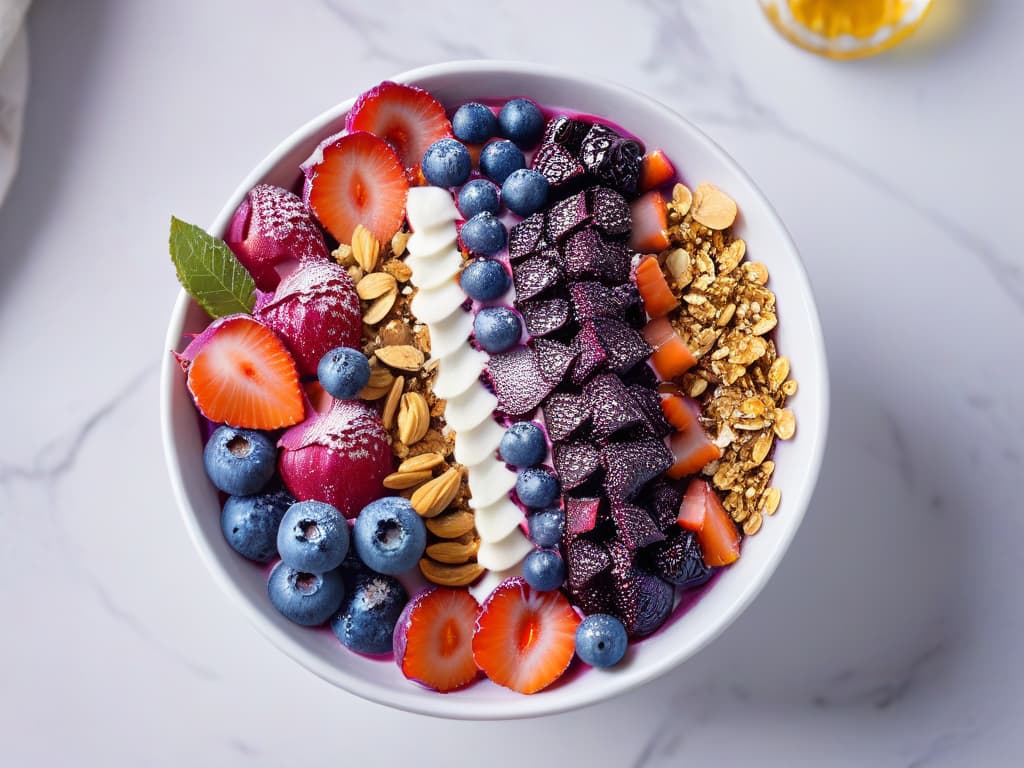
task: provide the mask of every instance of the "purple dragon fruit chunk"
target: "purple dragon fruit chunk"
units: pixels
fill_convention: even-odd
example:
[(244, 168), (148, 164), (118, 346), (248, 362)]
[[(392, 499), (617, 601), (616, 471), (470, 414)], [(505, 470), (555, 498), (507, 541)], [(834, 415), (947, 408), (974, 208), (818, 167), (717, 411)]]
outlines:
[(646, 483), (665, 472), (674, 462), (673, 455), (661, 440), (650, 438), (610, 444), (601, 449), (601, 461), (606, 470), (604, 485), (610, 498), (632, 499)]
[(581, 179), (585, 174), (585, 169), (578, 159), (567, 149), (557, 144), (542, 144), (534, 155), (532, 162), (532, 168), (543, 174), (547, 180), (551, 189), (557, 190)]
[(628, 203), (623, 196), (616, 191), (605, 187), (595, 187), (588, 190), (589, 207), (595, 226), (604, 233), (608, 235), (624, 235), (630, 232), (632, 224), (630, 208)]
[(513, 266), (513, 279), (517, 301), (524, 301), (532, 298), (555, 286), (560, 285), (562, 280), (562, 271), (553, 256), (557, 253), (553, 251), (544, 251), (541, 255), (533, 256), (519, 262)]
[(606, 239), (594, 227), (587, 227), (571, 235), (564, 244), (562, 252), (562, 259), (567, 276), (573, 280), (596, 279), (609, 284), (618, 284), (629, 279), (630, 267), (630, 258), (624, 244), (620, 242)]
[(598, 439), (607, 438), (619, 431), (628, 429), (644, 422), (644, 414), (637, 405), (635, 400), (618, 376), (611, 374), (602, 374), (596, 376), (588, 382), (584, 389), (593, 422), (593, 436)]
[(548, 210), (545, 217), (545, 237), (548, 242), (559, 244), (569, 235), (585, 226), (591, 222), (591, 213), (586, 192), (579, 192), (553, 204)]
[[(595, 281), (576, 281), (569, 284), (570, 299), (574, 307), (576, 317), (581, 323), (599, 317), (611, 317), (622, 318), (629, 306), (641, 302), (638, 291), (634, 300), (629, 297), (627, 292), (619, 287), (610, 287)], [(632, 284), (626, 283), (623, 287)]]
[(572, 314), (569, 302), (564, 297), (545, 300), (516, 300), (515, 304), (523, 318), (528, 333), (534, 337), (543, 337), (562, 329), (572, 320)]
[(618, 616), (623, 622), (630, 637), (639, 638), (651, 634), (664, 624), (671, 613), (675, 595), (673, 586), (657, 576), (636, 570), (629, 579), (621, 582), (615, 600)]
[(620, 499), (612, 498), (610, 503), (611, 515), (619, 539), (631, 550), (637, 550), (663, 540), (666, 538), (656, 525), (647, 510)]
[(647, 360), (653, 351), (638, 331), (622, 322), (612, 318), (595, 318), (592, 322), (600, 345), (605, 353), (608, 367), (621, 375), (640, 363)]
[(587, 322), (582, 326), (573, 343), (580, 353), (574, 365), (570, 374), (572, 382), (578, 386), (582, 386), (607, 360), (607, 355), (600, 341), (595, 327), (592, 322)]
[(647, 510), (657, 526), (662, 530), (678, 527), (676, 523), (683, 496), (683, 491), (678, 484), (666, 478), (659, 478), (649, 483), (637, 497), (637, 504), (643, 507)]
[(660, 383), (659, 379), (649, 365), (638, 365), (623, 376), (623, 379), (629, 387), (639, 387), (651, 390), (656, 391)]
[(629, 197), (633, 197), (636, 193), (643, 151), (643, 147), (635, 140), (625, 138), (606, 125), (594, 124), (581, 143), (579, 158), (585, 170), (595, 176), (606, 185)]
[(509, 416), (523, 416), (535, 409), (552, 391), (554, 386), (544, 381), (533, 350), (524, 346), (518, 346), (508, 352), (492, 355), (488, 362), (486, 370), (498, 402), (498, 409)]
[(292, 271), (298, 263), (309, 261), (329, 261), (329, 255), (325, 240), (308, 207), (298, 196), (283, 188), (261, 183), (252, 189), (236, 210), (230, 223), (226, 243), (253, 278), (258, 289), (269, 292), (275, 289), (284, 275)]
[[(666, 421), (661, 405), (661, 397), (655, 389), (639, 385), (631, 385), (627, 389), (643, 416), (645, 427), (652, 436), (660, 439), (667, 436), (673, 431), (673, 427)], [(637, 366), (637, 368), (647, 368), (647, 366)]]
[(712, 570), (705, 564), (699, 542), (694, 532), (682, 530), (674, 526), (678, 532), (670, 536), (664, 541), (655, 543), (643, 552), (638, 559), (646, 569), (673, 585), (686, 589), (697, 587), (706, 583), (712, 574)]
[(538, 338), (531, 342), (537, 359), (537, 363), (542, 375), (546, 382), (556, 386), (563, 381), (576, 358), (578, 353), (573, 347), (551, 339)]
[(593, 530), (596, 526), (602, 502), (599, 497), (576, 498), (570, 497), (565, 499), (566, 530), (567, 534), (576, 534), (587, 533)]
[(615, 587), (606, 576), (599, 576), (586, 586), (577, 590), (570, 590), (572, 601), (586, 616), (600, 613), (612, 615), (617, 614), (614, 600), (615, 594)]
[(545, 127), (541, 144), (551, 144), (558, 145), (574, 153), (578, 152), (582, 143), (592, 124), (588, 122), (575, 119), (565, 115), (560, 115), (551, 119)]
[(545, 217), (543, 211), (533, 214), (511, 227), (508, 237), (508, 245), (509, 259), (514, 262), (535, 254), (545, 249), (548, 245), (543, 236)]
[(575, 592), (583, 589), (593, 582), (595, 578), (609, 570), (611, 566), (611, 559), (606, 549), (600, 544), (579, 536), (570, 538), (565, 547), (567, 572), (570, 590)]
[(555, 392), (544, 401), (542, 408), (549, 435), (552, 441), (564, 441), (572, 437), (590, 418), (586, 398), (578, 394)]
[(601, 454), (595, 446), (588, 442), (554, 442), (553, 447), (553, 463), (561, 484), (563, 491), (570, 491), (580, 486), (592, 477), (601, 467)]

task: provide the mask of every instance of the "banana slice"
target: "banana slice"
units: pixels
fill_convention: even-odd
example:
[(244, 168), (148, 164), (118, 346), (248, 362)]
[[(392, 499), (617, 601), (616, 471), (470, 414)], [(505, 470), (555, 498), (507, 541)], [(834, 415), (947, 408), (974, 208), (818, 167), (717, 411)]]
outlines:
[(493, 457), (505, 432), (504, 428), (489, 418), (472, 429), (463, 431), (457, 433), (454, 450), (454, 454), (457, 461), (467, 467), (471, 467)]
[(478, 378), (483, 371), (489, 358), (486, 353), (472, 348), (466, 344), (448, 357), (439, 362), (437, 375), (434, 384), (434, 393), (437, 397), (448, 400), (453, 398), (467, 391), (470, 387), (478, 386)]
[[(448, 399), (445, 413), (446, 423), (460, 435), (463, 431), (471, 429), (491, 417), (497, 405), (497, 398), (483, 386), (479, 383), (456, 396)], [(442, 367), (446, 364), (442, 361)]]
[(475, 522), (477, 531), (482, 541), (498, 541), (509, 535), (526, 518), (523, 512), (510, 498), (506, 496), (491, 504), (475, 508)]
[(468, 469), (468, 482), (472, 497), (471, 504), (476, 509), (493, 504), (501, 499), (506, 497), (515, 485), (518, 475), (514, 472), (509, 470), (504, 463), (493, 457), (488, 461), (483, 461), (473, 466)]
[(490, 542), (482, 541), (477, 556), (478, 564), (492, 571), (503, 571), (516, 565), (533, 549), (533, 545), (520, 529), (514, 529), (509, 535), (497, 542)]
[(412, 312), (420, 322), (431, 325), (448, 317), (457, 311), (461, 311), (461, 306), (468, 299), (455, 278), (449, 278), (433, 288), (420, 288), (409, 304)]

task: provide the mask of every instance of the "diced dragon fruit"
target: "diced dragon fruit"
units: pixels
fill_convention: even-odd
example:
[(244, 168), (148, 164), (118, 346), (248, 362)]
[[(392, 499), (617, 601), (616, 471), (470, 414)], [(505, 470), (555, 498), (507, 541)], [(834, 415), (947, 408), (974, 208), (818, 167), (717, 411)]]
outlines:
[(538, 211), (510, 228), (508, 238), (508, 250), (510, 260), (514, 262), (535, 254), (545, 249), (548, 245), (543, 236), (545, 217), (544, 213)]
[(652, 350), (639, 332), (619, 320), (607, 318), (595, 318), (592, 322), (598, 341), (604, 351), (608, 367), (618, 373), (623, 374), (648, 358)]
[(598, 543), (583, 537), (570, 537), (565, 547), (567, 574), (570, 589), (575, 592), (583, 589), (593, 582), (599, 575), (609, 570), (611, 566), (611, 560), (605, 547)]
[(562, 259), (566, 275), (572, 279), (596, 279), (609, 284), (618, 284), (628, 280), (630, 271), (630, 258), (623, 243), (606, 238), (594, 227), (586, 227), (569, 236), (563, 246)]
[(631, 215), (629, 205), (623, 196), (616, 191), (605, 187), (595, 187), (587, 190), (591, 216), (595, 226), (604, 233), (608, 235), (625, 235), (631, 230)]
[(550, 438), (554, 441), (564, 441), (572, 437), (590, 418), (587, 399), (583, 395), (569, 393), (555, 392), (546, 399), (542, 407), (546, 424)]
[(607, 373), (596, 376), (588, 382), (584, 389), (593, 422), (593, 436), (598, 439), (607, 438), (617, 432), (628, 429), (644, 422), (645, 416), (632, 395), (617, 375)]
[(565, 500), (566, 532), (570, 534), (579, 534), (593, 531), (596, 525), (602, 502), (601, 498), (595, 497), (578, 498), (570, 497)]
[(578, 355), (578, 351), (572, 347), (552, 339), (537, 338), (531, 342), (537, 359), (537, 363), (543, 377), (548, 384), (557, 385), (564, 380), (570, 368)]
[[(647, 386), (637, 385), (629, 385), (628, 390), (643, 415), (646, 428), (651, 435), (658, 438), (662, 438), (668, 435), (674, 430), (665, 418), (661, 404), (661, 397), (656, 390)], [(645, 369), (650, 370), (648, 366), (637, 366), (637, 369)]]
[(659, 529), (646, 510), (627, 501), (620, 499), (612, 498), (610, 504), (611, 516), (620, 540), (633, 551), (664, 540), (665, 536)]
[(518, 346), (508, 352), (492, 355), (488, 361), (486, 370), (498, 401), (498, 410), (512, 416), (522, 416), (536, 408), (552, 391), (553, 385), (546, 382), (543, 377), (533, 350), (524, 346)]
[(515, 304), (523, 318), (528, 333), (534, 337), (543, 337), (562, 329), (572, 320), (572, 311), (568, 300), (563, 298), (544, 299), (516, 300)]
[(570, 491), (582, 485), (594, 475), (601, 467), (601, 454), (595, 446), (588, 442), (555, 442), (553, 446), (553, 462), (563, 491)]
[(606, 470), (604, 485), (610, 498), (632, 499), (646, 483), (665, 472), (673, 464), (673, 455), (661, 440), (651, 438), (610, 444), (601, 449), (601, 462)]
[(545, 226), (544, 231), (547, 242), (559, 244), (568, 236), (590, 223), (592, 218), (586, 191), (581, 191), (554, 204), (549, 208), (545, 216)]
[(523, 260), (513, 266), (513, 282), (515, 287), (517, 300), (522, 301), (528, 300), (561, 283), (562, 279), (562, 271), (555, 258), (557, 252), (550, 250)]

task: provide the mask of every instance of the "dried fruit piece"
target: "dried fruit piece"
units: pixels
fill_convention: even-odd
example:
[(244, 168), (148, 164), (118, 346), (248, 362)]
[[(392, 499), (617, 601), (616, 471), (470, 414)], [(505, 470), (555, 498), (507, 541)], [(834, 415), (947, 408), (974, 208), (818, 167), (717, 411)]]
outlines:
[(696, 364), (696, 358), (666, 318), (661, 318), (648, 322), (642, 332), (644, 338), (653, 350), (650, 359), (651, 366), (662, 380), (670, 380), (680, 376)]
[(675, 177), (675, 169), (665, 153), (660, 149), (655, 149), (642, 157), (638, 186), (639, 191), (644, 192), (667, 183)]
[(708, 482), (694, 477), (687, 488), (677, 522), (682, 528), (696, 532), (706, 563), (713, 567), (727, 565), (735, 561), (740, 555), (740, 534)]

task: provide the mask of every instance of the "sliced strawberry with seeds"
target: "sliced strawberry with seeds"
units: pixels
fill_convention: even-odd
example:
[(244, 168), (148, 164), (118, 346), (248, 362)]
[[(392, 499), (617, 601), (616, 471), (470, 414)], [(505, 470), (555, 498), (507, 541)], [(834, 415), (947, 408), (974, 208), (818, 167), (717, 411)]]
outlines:
[(304, 416), (303, 397), (295, 362), (283, 344), (273, 332), (247, 315), (234, 315), (217, 320), (192, 341), (178, 359), (186, 373), (188, 387), (200, 412), (211, 421), (244, 428), (271, 430), (298, 423)]
[(349, 113), (346, 124), (348, 131), (367, 131), (381, 138), (394, 148), (412, 183), (421, 183), (419, 171), (423, 156), (429, 146), (440, 139), (453, 136), (450, 122), (447, 117), (443, 106), (426, 91), (412, 86), (386, 81), (361, 95)]
[(479, 671), (473, 658), (472, 643), (475, 623), (479, 607), (476, 601), (467, 591), (443, 588), (431, 588), (413, 597), (404, 610), (396, 626), (395, 635), (395, 658), (404, 676), (438, 692), (448, 692), (464, 687), (478, 677)]
[(534, 693), (550, 685), (565, 672), (572, 660), (575, 648), (575, 632), (581, 620), (579, 615), (560, 591), (542, 592), (534, 590), (519, 576), (503, 581), (485, 601), (478, 616), (472, 644), (475, 662), (493, 682), (521, 693)]
[(319, 160), (306, 169), (306, 196), (310, 206), (319, 221), (335, 239), (342, 243), (350, 244), (356, 226), (362, 224), (381, 242), (388, 242), (402, 225), (409, 184), (400, 161), (394, 151), (386, 142), (370, 133), (358, 132), (336, 137), (321, 146)]

